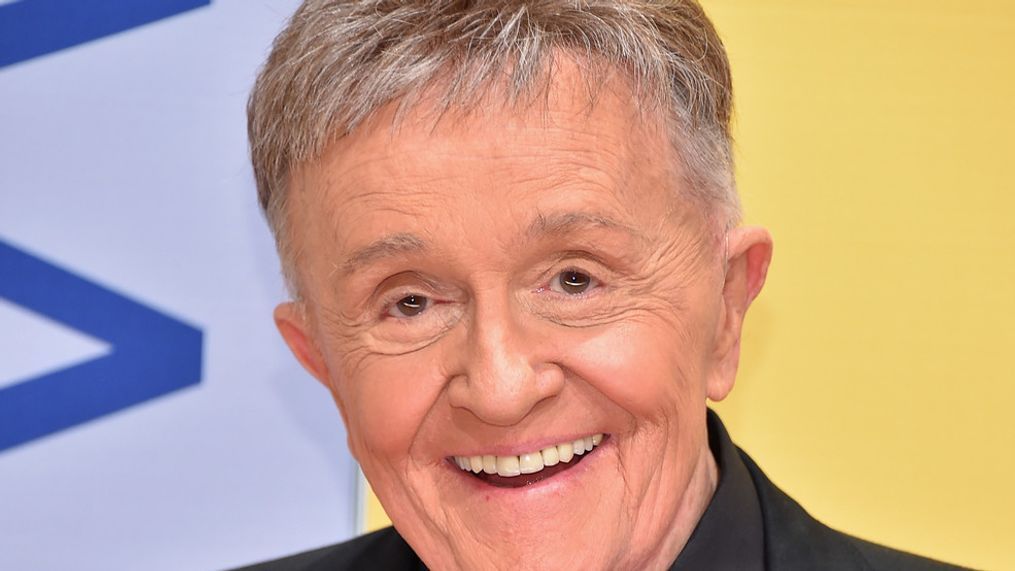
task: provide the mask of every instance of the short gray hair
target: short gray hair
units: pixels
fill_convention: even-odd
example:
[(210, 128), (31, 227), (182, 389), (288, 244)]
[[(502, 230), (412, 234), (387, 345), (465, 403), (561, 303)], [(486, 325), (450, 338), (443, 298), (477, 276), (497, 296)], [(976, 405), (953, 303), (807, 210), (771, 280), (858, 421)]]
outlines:
[(379, 108), (400, 98), (405, 104), (426, 89), (440, 88), (445, 106), (468, 106), (499, 78), (506, 78), (509, 97), (516, 97), (548, 83), (553, 55), (561, 52), (582, 63), (588, 86), (600, 85), (611, 71), (624, 71), (639, 99), (649, 107), (660, 107), (669, 121), (690, 194), (711, 206), (724, 225), (731, 226), (739, 219), (739, 202), (734, 183), (730, 128), (732, 89), (728, 60), (718, 34), (696, 1), (504, 0), (307, 0), (300, 6), (276, 40), (248, 101), (248, 136), (259, 201), (274, 234), (289, 287), (296, 285), (286, 211), (288, 178), (293, 169), (318, 159), (330, 143), (348, 134)]

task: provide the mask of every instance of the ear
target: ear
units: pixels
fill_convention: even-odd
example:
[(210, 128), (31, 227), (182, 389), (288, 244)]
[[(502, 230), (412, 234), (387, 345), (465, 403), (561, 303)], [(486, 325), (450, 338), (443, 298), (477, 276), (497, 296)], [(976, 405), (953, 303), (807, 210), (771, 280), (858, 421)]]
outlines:
[[(331, 378), (326, 361), (317, 344), (314, 340), (312, 324), (307, 316), (305, 308), (298, 302), (287, 302), (277, 306), (274, 312), (274, 319), (277, 328), (291, 351), (304, 368), (308, 372), (330, 392), (346, 427), (349, 426), (345, 408), (337, 392), (331, 382)], [(358, 458), (358, 450), (351, 431), (347, 431), (347, 439), (350, 450), (355, 458)]]
[(719, 401), (725, 398), (733, 387), (739, 363), (740, 345), (743, 322), (747, 309), (760, 292), (764, 284), (772, 255), (772, 239), (767, 230), (759, 227), (738, 227), (727, 234), (726, 271), (723, 288), (720, 315), (717, 323), (714, 366), (708, 382), (707, 395), (710, 400)]
[(274, 321), (283, 338), (296, 358), (307, 371), (326, 387), (330, 390), (329, 376), (326, 363), (311, 334), (312, 330), (304, 308), (297, 302), (286, 302), (277, 306), (274, 312)]

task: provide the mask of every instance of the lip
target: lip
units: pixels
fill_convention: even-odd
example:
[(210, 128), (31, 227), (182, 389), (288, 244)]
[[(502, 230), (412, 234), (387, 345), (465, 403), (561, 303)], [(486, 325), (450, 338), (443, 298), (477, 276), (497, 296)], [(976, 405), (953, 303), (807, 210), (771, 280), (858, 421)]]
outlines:
[(463, 471), (451, 461), (443, 462), (445, 468), (453, 473), (456, 485), (465, 485), (469, 490), (485, 494), (487, 498), (506, 495), (514, 498), (520, 494), (530, 495), (535, 494), (541, 495), (564, 492), (568, 488), (577, 485), (577, 481), (590, 470), (595, 469), (605, 456), (614, 452), (614, 438), (605, 438), (603, 442), (591, 451), (586, 458), (572, 468), (560, 472), (548, 478), (529, 485), (518, 487), (500, 487), (491, 485), (476, 477), (470, 472)]

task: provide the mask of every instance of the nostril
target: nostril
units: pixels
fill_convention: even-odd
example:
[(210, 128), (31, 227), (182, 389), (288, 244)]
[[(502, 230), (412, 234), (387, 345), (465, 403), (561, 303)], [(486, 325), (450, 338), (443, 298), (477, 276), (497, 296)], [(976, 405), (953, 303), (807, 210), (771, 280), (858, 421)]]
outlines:
[(516, 425), (528, 416), (534, 408), (546, 399), (553, 396), (543, 393), (533, 384), (529, 384), (478, 382), (471, 379), (453, 382), (448, 389), (449, 404), (454, 408), (468, 411), (478, 420), (486, 424), (504, 427)]

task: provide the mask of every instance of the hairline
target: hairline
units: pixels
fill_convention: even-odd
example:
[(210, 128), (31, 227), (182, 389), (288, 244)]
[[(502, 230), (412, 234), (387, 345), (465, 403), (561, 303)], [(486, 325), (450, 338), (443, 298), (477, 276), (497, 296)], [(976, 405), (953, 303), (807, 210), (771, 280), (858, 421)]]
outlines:
[[(436, 112), (430, 121), (433, 128), (448, 115), (464, 118), (481, 109), (484, 102), (495, 101), (508, 113), (522, 113), (543, 101), (556, 81), (556, 66), (551, 63), (542, 70), (540, 76), (530, 80), (528, 93), (516, 93), (495, 81), (487, 81), (465, 94), (455, 94), (446, 73), (439, 73), (419, 87), (380, 103), (345, 133), (331, 133), (317, 153), (287, 169), (284, 183), (272, 192), (265, 214), (274, 233), (287, 289), (294, 300), (301, 300), (303, 291), (296, 266), (301, 252), (292, 247), (296, 241), (292, 233), (290, 200), (301, 172), (318, 164), (332, 145), (363, 128), (380, 128), (375, 121), (380, 112), (393, 105), (396, 109), (387, 127), (394, 133), (411, 112), (431, 105)], [(694, 191), (703, 182), (694, 180), (693, 169), (686, 160), (694, 153), (686, 152), (693, 139), (682, 132), (684, 127), (672, 105), (649, 88), (638, 84), (626, 69), (595, 54), (576, 54), (573, 50), (557, 47), (552, 50), (552, 63), (562, 54), (578, 65), (585, 89), (589, 111), (594, 108), (603, 89), (613, 80), (620, 80), (638, 103), (637, 120), (644, 122), (661, 118), (670, 144), (668, 158), (678, 176), (671, 188), (687, 199), (724, 232), (740, 221), (740, 203), (729, 204), (730, 200), (705, 201)], [(736, 198), (735, 185), (730, 171), (730, 183), (734, 188), (725, 189), (725, 196)]]

